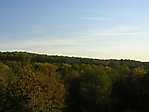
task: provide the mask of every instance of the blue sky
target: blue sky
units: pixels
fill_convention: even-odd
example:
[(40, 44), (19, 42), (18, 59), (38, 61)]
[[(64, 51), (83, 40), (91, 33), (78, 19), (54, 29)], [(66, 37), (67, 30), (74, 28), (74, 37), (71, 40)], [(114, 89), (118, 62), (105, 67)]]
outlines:
[(0, 51), (27, 51), (31, 52), (52, 54), (84, 57), (100, 58), (105, 59), (132, 59), (144, 61), (149, 61), (149, 12), (149, 1), (147, 0), (0, 0)]

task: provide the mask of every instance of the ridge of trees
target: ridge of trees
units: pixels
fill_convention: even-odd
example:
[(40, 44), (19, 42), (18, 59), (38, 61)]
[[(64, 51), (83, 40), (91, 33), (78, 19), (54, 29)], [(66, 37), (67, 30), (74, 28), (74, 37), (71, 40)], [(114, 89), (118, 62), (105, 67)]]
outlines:
[(117, 62), (117, 61), (129, 63), (130, 62), (135, 62), (133, 63), (138, 64), (142, 62), (138, 61), (126, 59), (122, 60), (124, 59), (119, 60), (113, 59), (106, 60), (98, 59), (88, 58), (74, 57), (62, 56), (54, 55), (40, 54), (25, 52), (20, 52), (14, 51), (16, 52), (0, 52), (0, 60), (3, 61), (3, 60), (6, 61), (23, 61), (38, 62), (42, 62), (57, 63), (64, 63), (71, 64), (76, 63), (81, 64), (79, 63), (90, 64), (102, 64), (100, 63), (106, 64), (110, 61), (114, 61)]

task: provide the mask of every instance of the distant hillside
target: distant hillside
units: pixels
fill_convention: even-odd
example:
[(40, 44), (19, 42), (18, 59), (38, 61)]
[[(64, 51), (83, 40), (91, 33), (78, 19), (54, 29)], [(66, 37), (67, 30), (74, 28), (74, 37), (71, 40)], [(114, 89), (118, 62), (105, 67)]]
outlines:
[(148, 62), (143, 62), (132, 60), (128, 60), (124, 59), (126, 60), (120, 59), (122, 60), (111, 59), (107, 60), (87, 58), (73, 57), (64, 56), (50, 55), (40, 54), (25, 52), (0, 52), (0, 60), (3, 61), (23, 61), (38, 62), (42, 62), (55, 63), (59, 63), (76, 64), (82, 63), (87, 64), (102, 64), (107, 65), (111, 62), (119, 62), (128, 64), (131, 63), (138, 64), (140, 65), (142, 63), (146, 63)]

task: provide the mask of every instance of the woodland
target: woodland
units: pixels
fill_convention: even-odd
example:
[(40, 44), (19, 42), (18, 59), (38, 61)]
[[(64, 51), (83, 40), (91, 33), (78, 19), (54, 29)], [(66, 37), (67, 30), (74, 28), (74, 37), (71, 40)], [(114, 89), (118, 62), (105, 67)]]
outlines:
[(149, 102), (149, 63), (131, 60), (116, 60), (112, 59), (108, 60), (95, 59), (75, 57), (60, 56), (46, 55), (24, 52), (0, 52), (0, 112), (148, 112), (149, 110), (148, 106)]

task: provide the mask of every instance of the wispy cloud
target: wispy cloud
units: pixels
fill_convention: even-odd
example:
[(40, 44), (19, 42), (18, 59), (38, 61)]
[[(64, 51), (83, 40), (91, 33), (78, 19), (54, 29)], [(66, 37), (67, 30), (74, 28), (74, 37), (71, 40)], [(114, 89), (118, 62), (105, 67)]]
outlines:
[(92, 16), (86, 16), (88, 17), (83, 17), (79, 18), (82, 20), (93, 21), (102, 21), (109, 20), (109, 18), (103, 17)]
[(145, 36), (149, 35), (149, 32), (146, 31), (142, 28), (138, 26), (133, 26), (122, 25), (118, 26), (114, 26), (110, 28), (111, 27), (104, 29), (98, 29), (92, 30), (92, 29), (87, 31), (87, 32), (82, 33), (82, 37), (83, 36), (87, 35), (85, 36), (91, 35), (89, 36), (95, 37), (95, 36), (100, 38), (103, 37), (110, 37), (108, 38), (113, 37), (117, 37), (121, 38), (123, 37), (127, 37), (131, 38), (129, 37), (141, 36)]

